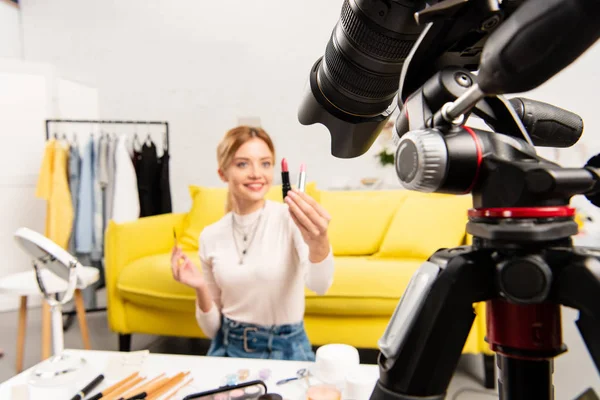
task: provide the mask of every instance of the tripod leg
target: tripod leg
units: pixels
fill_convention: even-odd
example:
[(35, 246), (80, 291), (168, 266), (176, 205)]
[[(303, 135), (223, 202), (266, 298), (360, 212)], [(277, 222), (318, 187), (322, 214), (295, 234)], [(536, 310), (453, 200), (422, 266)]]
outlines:
[(595, 319), (587, 314), (580, 313), (580, 315), (576, 323), (582, 337), (595, 364), (598, 371), (600, 372), (600, 324), (597, 319)]
[[(600, 253), (587, 249), (574, 249), (573, 260), (566, 265), (558, 279), (558, 299), (561, 304), (581, 311), (576, 324), (599, 373), (600, 373), (600, 304), (597, 300), (597, 295), (600, 291)], [(595, 252), (594, 256), (590, 256), (590, 252)]]
[(495, 359), (494, 355), (490, 355), (484, 354), (483, 356), (484, 370), (484, 384), (486, 388), (490, 389), (494, 389), (496, 384), (495, 369)]
[(474, 319), (473, 303), (485, 300), (493, 295), (493, 263), (483, 254), (471, 253), (470, 247), (462, 247), (438, 252), (422, 265), (412, 278), (410, 283), (379, 342), (381, 352), (379, 357), (380, 377), (370, 400), (404, 400), (423, 399), (434, 400), (443, 399), (457, 364)]
[[(499, 383), (499, 398), (503, 400), (519, 400), (554, 399), (554, 391), (552, 383), (553, 363), (551, 359), (530, 360), (526, 359), (519, 359), (498, 354), (498, 364), (502, 374)], [(540, 386), (539, 382), (546, 383)], [(532, 382), (536, 382), (535, 386)]]

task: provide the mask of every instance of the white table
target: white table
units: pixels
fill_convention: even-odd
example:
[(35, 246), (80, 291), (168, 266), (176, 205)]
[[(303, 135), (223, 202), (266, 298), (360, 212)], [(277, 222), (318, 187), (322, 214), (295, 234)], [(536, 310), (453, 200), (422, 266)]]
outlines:
[[(314, 367), (314, 363), (307, 362), (229, 358), (183, 355), (162, 354), (133, 352), (132, 353), (88, 350), (69, 350), (64, 351), (86, 359), (88, 367), (85, 372), (82, 372), (75, 382), (70, 382), (58, 387), (40, 388), (32, 387), (27, 384), (27, 379), (33, 367), (0, 384), (0, 400), (34, 400), (69, 399), (99, 374), (105, 374), (105, 379), (88, 397), (110, 386), (136, 371), (150, 379), (162, 373), (172, 376), (179, 372), (191, 371), (187, 378), (193, 378), (193, 382), (184, 389), (185, 393), (178, 394), (173, 400), (180, 400), (187, 394), (216, 388), (225, 384), (226, 375), (235, 374), (241, 369), (248, 369), (250, 373), (249, 379), (258, 379), (259, 370), (267, 368), (272, 371), (271, 377), (265, 381), (269, 393), (280, 393), (285, 399), (298, 400), (304, 395), (303, 382), (293, 381), (283, 385), (275, 385), (278, 380), (295, 376), (298, 369)], [(375, 385), (379, 372), (377, 366), (361, 364), (359, 368)], [(29, 397), (13, 397), (13, 393), (22, 393), (27, 392)], [(313, 378), (311, 383), (320, 383)]]

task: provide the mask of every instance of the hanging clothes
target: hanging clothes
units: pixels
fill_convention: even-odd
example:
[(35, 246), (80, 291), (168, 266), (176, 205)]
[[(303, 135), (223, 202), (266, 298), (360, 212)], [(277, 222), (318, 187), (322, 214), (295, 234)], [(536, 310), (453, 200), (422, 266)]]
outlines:
[(76, 229), (75, 234), (76, 252), (82, 254), (90, 254), (93, 248), (94, 204), (94, 169), (93, 158), (94, 142), (93, 137), (90, 137), (81, 154), (79, 194), (78, 204), (76, 218)]
[(138, 219), (140, 212), (140, 208), (136, 174), (132, 159), (129, 153), (127, 145), (127, 139), (125, 135), (121, 135), (117, 140), (115, 152), (115, 169), (114, 190), (113, 209), (112, 218), (115, 222), (120, 223), (132, 221)]
[(100, 187), (104, 190), (107, 186), (109, 181), (108, 160), (108, 156), (109, 136), (105, 134), (99, 138), (99, 142), (98, 149), (99, 147), (98, 155), (98, 159), (97, 164)]
[(94, 141), (93, 162), (93, 198), (94, 202), (93, 215), (93, 241), (91, 257), (92, 261), (97, 261), (101, 259), (103, 254), (104, 220), (103, 209), (104, 211), (103, 190), (103, 178), (101, 169), (105, 161), (103, 161), (103, 147), (104, 149), (104, 160), (106, 156), (105, 139), (103, 134), (98, 139)]
[(157, 190), (154, 197), (156, 202), (156, 214), (172, 213), (172, 205), (170, 188), (169, 165), (170, 158), (168, 148), (165, 146), (163, 154), (159, 159), (159, 164), (157, 178), (158, 181), (156, 186)]
[(81, 160), (79, 152), (79, 148), (76, 142), (75, 142), (70, 145), (68, 160), (68, 181), (74, 215), (68, 249), (71, 253), (75, 253), (76, 249), (75, 230), (76, 226), (76, 218), (78, 206), (78, 197), (79, 193)]
[(132, 143), (132, 153), (131, 157), (135, 172), (136, 172), (136, 178), (139, 174), (139, 172), (141, 157), (142, 157), (141, 148), (136, 147), (139, 143), (137, 134), (135, 134)]
[(68, 149), (64, 144), (54, 139), (50, 139), (46, 144), (37, 184), (36, 191), (36, 196), (45, 199), (47, 202), (45, 236), (56, 243), (64, 249), (68, 249), (68, 244), (72, 229), (73, 218), (73, 206), (69, 189), (67, 169)]
[(109, 220), (112, 219), (114, 200), (114, 190), (115, 168), (115, 158), (116, 140), (113, 136), (109, 136), (108, 140), (107, 159), (107, 168), (108, 182), (106, 187), (105, 196), (105, 208), (104, 225), (106, 230)]
[(141, 157), (138, 163), (137, 180), (140, 208), (140, 217), (152, 216), (156, 214), (155, 196), (157, 185), (158, 160), (156, 146), (152, 141), (148, 140), (143, 144), (141, 151)]

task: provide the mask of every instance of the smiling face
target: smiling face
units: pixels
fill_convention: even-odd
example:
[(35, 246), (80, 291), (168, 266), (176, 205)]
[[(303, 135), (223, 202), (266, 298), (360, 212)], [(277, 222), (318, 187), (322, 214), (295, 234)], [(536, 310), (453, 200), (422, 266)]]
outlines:
[(241, 145), (235, 153), (229, 166), (224, 170), (218, 170), (223, 181), (228, 183), (229, 190), (238, 205), (250, 212), (254, 209), (253, 205), (261, 205), (265, 195), (270, 188), (273, 180), (274, 165), (274, 156), (266, 142), (258, 137), (253, 137)]

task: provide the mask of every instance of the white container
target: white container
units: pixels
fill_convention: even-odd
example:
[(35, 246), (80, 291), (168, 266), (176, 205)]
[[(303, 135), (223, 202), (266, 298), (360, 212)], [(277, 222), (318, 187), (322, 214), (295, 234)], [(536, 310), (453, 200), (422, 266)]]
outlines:
[(335, 385), (341, 389), (345, 386), (345, 382), (346, 376), (358, 369), (360, 363), (358, 350), (352, 346), (344, 344), (328, 344), (318, 348), (315, 354), (315, 364), (313, 373), (318, 380), (324, 383)]

